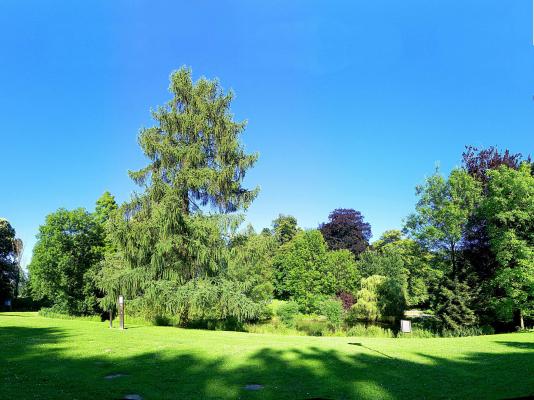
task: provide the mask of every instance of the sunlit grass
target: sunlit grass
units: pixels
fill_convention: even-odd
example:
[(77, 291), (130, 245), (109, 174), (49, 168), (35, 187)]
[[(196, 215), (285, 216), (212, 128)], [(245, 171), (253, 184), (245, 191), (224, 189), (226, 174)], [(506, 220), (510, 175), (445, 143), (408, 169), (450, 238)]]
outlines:
[[(452, 398), (495, 399), (534, 395), (534, 333), (514, 334), (461, 338), (414, 339), (316, 337), (195, 330), (127, 324), (127, 330), (109, 329), (107, 323), (88, 321), (42, 318), (33, 313), (2, 313), (0, 317), (0, 399), (119, 399), (128, 394), (139, 394), (145, 399), (303, 399), (317, 397), (333, 399), (374, 398)], [(243, 388), (250, 383), (264, 386), (259, 391), (248, 391)], [(113, 379), (104, 379), (113, 373), (126, 375)]]

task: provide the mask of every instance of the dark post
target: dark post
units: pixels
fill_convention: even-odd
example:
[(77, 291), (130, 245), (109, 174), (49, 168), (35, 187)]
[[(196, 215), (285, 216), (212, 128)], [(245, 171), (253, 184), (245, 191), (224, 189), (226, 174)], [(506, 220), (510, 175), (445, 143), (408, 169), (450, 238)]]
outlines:
[(124, 329), (124, 297), (123, 295), (119, 295), (119, 315), (120, 329)]
[(109, 313), (109, 317), (110, 321), (109, 322), (109, 327), (112, 328), (113, 326), (113, 313), (111, 308), (110, 307)]

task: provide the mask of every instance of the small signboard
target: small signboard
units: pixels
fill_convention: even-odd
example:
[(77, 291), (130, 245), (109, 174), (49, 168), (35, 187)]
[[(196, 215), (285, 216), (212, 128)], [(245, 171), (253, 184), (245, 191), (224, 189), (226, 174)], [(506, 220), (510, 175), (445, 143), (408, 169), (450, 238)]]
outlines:
[(411, 333), (411, 321), (409, 320), (401, 320), (400, 323), (401, 332), (404, 333)]
[(124, 329), (124, 297), (123, 295), (119, 295), (118, 301), (119, 305), (119, 323), (120, 329)]

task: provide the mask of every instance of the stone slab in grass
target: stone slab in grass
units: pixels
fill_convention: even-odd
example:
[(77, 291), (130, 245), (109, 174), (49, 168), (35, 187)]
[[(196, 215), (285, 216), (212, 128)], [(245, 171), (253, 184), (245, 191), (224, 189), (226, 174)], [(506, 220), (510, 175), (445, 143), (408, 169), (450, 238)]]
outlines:
[(116, 374), (111, 374), (104, 377), (104, 379), (110, 380), (122, 377), (124, 377), (128, 376), (127, 374), (119, 373), (114, 373)]
[(260, 390), (264, 388), (264, 386), (260, 384), (248, 384), (244, 386), (244, 389), (247, 390), (252, 391), (256, 391)]
[(122, 400), (143, 400), (142, 396), (141, 396), (137, 394), (128, 394), (123, 397)]

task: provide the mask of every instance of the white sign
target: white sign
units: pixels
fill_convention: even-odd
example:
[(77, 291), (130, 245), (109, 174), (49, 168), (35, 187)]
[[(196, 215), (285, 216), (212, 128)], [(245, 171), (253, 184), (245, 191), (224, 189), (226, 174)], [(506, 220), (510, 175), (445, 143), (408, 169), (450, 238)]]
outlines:
[(406, 333), (411, 333), (411, 321), (409, 320), (402, 320), (400, 321), (401, 325), (401, 332)]
[(120, 305), (124, 304), (124, 299), (123, 295), (120, 295), (119, 298), (119, 304), (122, 304)]

